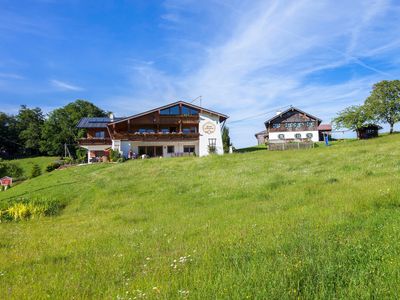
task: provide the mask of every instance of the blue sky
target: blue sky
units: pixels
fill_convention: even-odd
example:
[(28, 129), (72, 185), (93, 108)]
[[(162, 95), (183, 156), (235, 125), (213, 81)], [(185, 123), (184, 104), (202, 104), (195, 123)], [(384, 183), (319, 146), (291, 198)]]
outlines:
[(178, 100), (190, 101), (201, 95), (203, 106), (231, 115), (228, 122), (235, 147), (255, 144), (254, 133), (263, 129), (263, 122), (273, 111), (288, 105), (294, 105), (329, 122), (338, 111), (349, 105), (362, 103), (369, 93), (373, 83), (385, 79), (398, 79), (400, 74), (400, 1), (314, 1), (308, 0), (244, 1), (226, 0), (108, 1), (47, 0), (15, 1), (0, 0), (0, 110), (9, 113), (16, 113), (21, 103), (32, 107), (39, 106), (46, 112), (79, 98), (89, 100), (104, 109), (115, 112), (119, 116), (125, 116)]

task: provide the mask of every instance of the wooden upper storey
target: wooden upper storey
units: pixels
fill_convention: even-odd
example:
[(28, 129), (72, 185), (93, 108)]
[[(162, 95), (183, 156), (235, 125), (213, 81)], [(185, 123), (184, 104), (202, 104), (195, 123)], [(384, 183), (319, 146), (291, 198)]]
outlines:
[(105, 123), (103, 128), (92, 128), (88, 129), (87, 139), (96, 138), (96, 131), (106, 130), (108, 134), (104, 137), (119, 140), (133, 140), (137, 141), (160, 140), (167, 140), (198, 139), (199, 135), (199, 131), (200, 113), (206, 113), (218, 116), (220, 121), (226, 120), (228, 116), (209, 110), (181, 101), (180, 101), (139, 114)]
[(299, 109), (292, 107), (285, 111), (278, 114), (264, 123), (269, 133), (270, 132), (274, 132), (297, 131), (316, 131), (322, 120), (302, 111)]

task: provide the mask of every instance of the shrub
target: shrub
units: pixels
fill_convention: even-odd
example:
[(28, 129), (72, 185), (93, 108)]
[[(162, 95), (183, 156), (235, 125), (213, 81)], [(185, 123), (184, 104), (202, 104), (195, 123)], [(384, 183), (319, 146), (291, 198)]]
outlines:
[(83, 148), (78, 148), (76, 151), (76, 155), (77, 159), (76, 159), (78, 163), (85, 163), (87, 160), (87, 150)]
[(72, 164), (74, 161), (72, 157), (65, 157), (64, 159), (64, 163), (67, 164)]
[(41, 175), (41, 169), (39, 165), (38, 164), (34, 164), (31, 171), (31, 178), (33, 178)]
[(16, 179), (21, 178), (23, 174), (23, 169), (21, 168), (16, 164), (10, 162), (6, 162), (2, 161), (1, 163), (0, 161), (0, 177), (8, 176), (13, 178)]
[(110, 161), (113, 162), (117, 162), (119, 158), (120, 159), (121, 158), (121, 154), (117, 151), (112, 149), (110, 149), (109, 153), (110, 157)]
[(49, 172), (51, 172), (56, 169), (60, 167), (61, 165), (60, 163), (56, 161), (56, 162), (49, 163), (46, 167), (46, 171)]
[(14, 200), (15, 202), (10, 203), (4, 208), (0, 210), (0, 222), (5, 221), (17, 221), (30, 219), (58, 214), (65, 206), (65, 204), (58, 201), (45, 199), (37, 200), (28, 199), (24, 198)]

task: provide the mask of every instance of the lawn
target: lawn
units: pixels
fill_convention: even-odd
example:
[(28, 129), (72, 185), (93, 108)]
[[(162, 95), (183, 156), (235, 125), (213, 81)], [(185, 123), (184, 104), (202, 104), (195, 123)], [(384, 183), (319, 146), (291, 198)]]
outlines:
[(32, 169), (34, 164), (38, 164), (40, 166), (42, 173), (44, 173), (47, 165), (50, 163), (55, 161), (59, 159), (58, 157), (45, 156), (42, 156), (38, 157), (26, 158), (22, 159), (10, 160), (5, 161), (8, 162), (14, 163), (16, 164), (23, 169), (23, 177), (28, 178), (30, 177)]
[(400, 134), (367, 141), (338, 142), (329, 147), (321, 146), (313, 149), (281, 152), (260, 151), (202, 158), (155, 159), (114, 164), (80, 166), (52, 172), (24, 182), (0, 194), (0, 203), (12, 203), (21, 198), (63, 202), (66, 206), (59, 215), (16, 222), (0, 223), (0, 299), (88, 299), (183, 299), (279, 299), (310, 298), (335, 299), (396, 298), (400, 293), (400, 184)]

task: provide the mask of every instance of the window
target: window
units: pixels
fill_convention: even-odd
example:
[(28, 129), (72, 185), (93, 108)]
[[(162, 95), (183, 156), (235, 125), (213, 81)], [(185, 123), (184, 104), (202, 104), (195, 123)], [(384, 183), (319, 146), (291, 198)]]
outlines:
[(174, 146), (168, 146), (167, 149), (167, 153), (169, 153), (170, 154), (176, 152), (174, 150)]
[(194, 153), (195, 151), (195, 146), (184, 146), (184, 153)]
[(169, 133), (169, 128), (163, 128), (162, 127), (161, 132), (165, 134)]
[(196, 115), (198, 114), (198, 110), (190, 108), (186, 106), (182, 106), (182, 114), (185, 115)]
[(308, 121), (310, 122), (306, 122), (307, 127), (313, 127), (314, 126), (314, 122)]
[(283, 134), (279, 134), (278, 137), (280, 139), (284, 139), (285, 137), (285, 135)]
[(276, 129), (276, 128), (280, 128), (280, 123), (273, 123), (272, 127)]
[(140, 133), (146, 133), (146, 129), (145, 128), (141, 128), (137, 131)]
[(182, 132), (187, 134), (188, 133), (196, 133), (197, 131), (196, 127), (186, 127), (182, 129)]
[(180, 114), (179, 109), (179, 105), (178, 105), (164, 109), (160, 111), (160, 115), (178, 115)]
[(215, 147), (216, 145), (216, 138), (210, 138), (208, 139), (209, 143), (209, 146), (211, 146)]
[(306, 137), (311, 139), (313, 136), (313, 134), (312, 133), (308, 133), (307, 132)]
[(105, 137), (105, 132), (103, 131), (99, 131), (95, 132), (95, 138), (100, 138), (104, 139)]
[(295, 135), (296, 140), (297, 139), (301, 139), (301, 135), (302, 134), (298, 133), (296, 134)]

